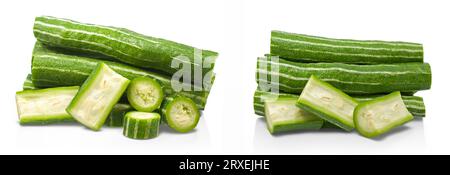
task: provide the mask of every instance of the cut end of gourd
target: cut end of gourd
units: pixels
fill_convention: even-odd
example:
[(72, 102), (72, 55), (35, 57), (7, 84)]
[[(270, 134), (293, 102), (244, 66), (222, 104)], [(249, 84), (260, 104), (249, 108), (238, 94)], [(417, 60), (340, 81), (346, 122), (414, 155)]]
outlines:
[(139, 111), (150, 112), (154, 110), (159, 108), (163, 100), (164, 96), (162, 88), (160, 84), (156, 80), (146, 77), (140, 77), (132, 80), (128, 88), (127, 92), (127, 96), (128, 100), (133, 107)]
[(404, 123), (413, 119), (413, 117), (406, 107), (401, 97), (400, 92), (395, 92), (388, 95), (366, 102), (359, 104), (355, 110), (354, 118), (357, 130), (365, 137), (375, 137), (382, 134), (387, 132), (392, 129)]
[(283, 98), (279, 98), (274, 101), (267, 101), (264, 103), (265, 113), (265, 117), (269, 131), (270, 133), (274, 134), (278, 132), (295, 130), (298, 129), (317, 129), (321, 128), (321, 124), (323, 120), (317, 117), (312, 114), (305, 111), (296, 106), (297, 98), (293, 97), (285, 97)]
[(341, 126), (345, 126), (344, 130), (350, 130), (354, 128), (353, 115), (354, 108), (357, 106), (358, 102), (352, 98), (336, 88), (329, 84), (319, 79), (313, 75), (310, 78), (300, 96), (299, 100), (299, 104), (305, 106), (309, 109), (315, 111), (309, 111), (313, 113), (322, 114), (318, 116), (330, 122), (339, 124), (341, 128)]
[(125, 90), (129, 82), (129, 80), (115, 72), (104, 63), (100, 63), (85, 82), (67, 109), (67, 112), (71, 114), (75, 119), (87, 127), (93, 130), (99, 130), (104, 123), (107, 117)]
[(72, 118), (65, 110), (70, 103), (74, 97), (78, 90), (77, 86), (73, 87), (63, 87), (53, 88), (34, 90), (29, 90), (21, 91), (16, 93), (16, 100), (17, 110), (19, 118), (19, 122), (22, 124), (35, 123), (49, 123), (54, 121), (67, 120)]
[(179, 96), (173, 99), (168, 105), (165, 111), (166, 115), (166, 119), (169, 126), (174, 129), (180, 132), (188, 132), (195, 128), (199, 120), (200, 114), (198, 109), (194, 102), (190, 99), (185, 97)]

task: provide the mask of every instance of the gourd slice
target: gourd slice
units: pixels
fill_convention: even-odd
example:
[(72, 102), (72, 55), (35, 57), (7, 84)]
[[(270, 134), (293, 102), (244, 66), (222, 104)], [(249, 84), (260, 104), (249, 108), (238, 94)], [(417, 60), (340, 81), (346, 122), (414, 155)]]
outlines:
[(79, 122), (85, 126), (93, 130), (99, 130), (110, 113), (113, 107), (121, 97), (125, 91), (130, 81), (126, 78), (115, 72), (104, 63), (100, 63), (94, 71), (90, 74), (88, 78), (83, 84), (78, 92), (66, 110), (70, 114)]
[(72, 100), (76, 94), (79, 88), (77, 85), (72, 87), (63, 87), (51, 88), (35, 90), (27, 90), (16, 92), (16, 102), (19, 119), (20, 124), (45, 124), (57, 122), (62, 121), (69, 121), (73, 120), (70, 114), (66, 112), (66, 108)]
[(357, 101), (343, 92), (329, 84), (317, 78), (313, 74), (309, 80), (301, 94), (297, 102), (297, 106), (304, 110), (309, 112), (347, 131), (351, 131), (354, 127), (353, 118), (353, 112), (358, 103)]
[(307, 129), (321, 129), (323, 122), (323, 120), (310, 113), (303, 110), (296, 106), (297, 98), (288, 97), (285, 97), (274, 100), (270, 100), (265, 102), (264, 106), (265, 110), (265, 117), (267, 126), (270, 133), (273, 134), (290, 131), (300, 130)]
[(354, 119), (356, 128), (359, 133), (364, 136), (370, 138), (378, 136), (387, 132), (398, 126), (402, 125), (407, 122), (412, 120), (414, 117), (408, 110), (403, 102), (400, 92), (397, 91), (385, 96), (377, 98), (373, 100), (361, 103), (356, 107), (354, 114)]

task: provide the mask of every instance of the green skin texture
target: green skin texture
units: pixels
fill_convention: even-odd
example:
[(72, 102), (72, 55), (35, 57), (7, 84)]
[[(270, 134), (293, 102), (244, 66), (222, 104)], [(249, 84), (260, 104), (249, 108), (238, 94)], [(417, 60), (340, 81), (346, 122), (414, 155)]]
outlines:
[[(272, 96), (275, 98), (277, 96), (280, 98), (289, 97), (293, 98), (297, 98), (300, 96), (295, 94), (281, 93), (283, 92), (277, 93), (267, 92), (257, 89), (254, 94), (253, 104), (254, 108), (255, 114), (262, 116), (264, 116), (264, 98), (266, 98)], [(422, 97), (416, 96), (406, 96), (402, 95), (402, 98), (409, 112), (415, 117), (416, 117), (420, 118), (425, 117), (425, 113), (426, 113), (424, 101), (423, 101)], [(375, 98), (382, 96), (378, 94), (376, 95), (352, 96), (352, 97), (359, 102), (363, 102), (367, 101), (372, 100)]]
[[(302, 130), (311, 130), (318, 129), (322, 128), (322, 126), (324, 122), (323, 120), (319, 118), (306, 120), (306, 121), (287, 120), (282, 122), (273, 123), (271, 127), (267, 121), (270, 117), (265, 116), (265, 120), (266, 118), (267, 127), (270, 133), (273, 134)], [(295, 105), (297, 98), (287, 97), (282, 97), (275, 100), (277, 101), (271, 102), (265, 102), (265, 107), (274, 103), (290, 103), (293, 105)]]
[[(104, 55), (114, 58), (118, 61), (139, 67), (155, 69), (166, 73), (172, 75), (179, 70), (171, 67), (172, 60), (178, 56), (183, 56), (189, 60), (192, 68), (196, 66), (194, 59), (194, 50), (202, 51), (201, 60), (211, 59), (214, 63), (218, 53), (211, 51), (198, 49), (190, 46), (159, 38), (142, 35), (126, 29), (120, 28), (80, 23), (75, 21), (64, 19), (45, 16), (35, 17), (35, 22), (33, 30), (36, 38), (42, 42), (50, 45), (75, 50), (81, 52), (87, 51)], [(202, 71), (204, 75), (213, 69), (213, 65), (211, 68), (204, 68)]]
[(356, 130), (362, 135), (366, 137), (371, 138), (376, 137), (380, 135), (388, 132), (394, 128), (404, 124), (405, 123), (409, 121), (413, 120), (414, 117), (410, 114), (403, 116), (402, 120), (390, 123), (389, 125), (379, 130), (378, 130), (371, 132), (366, 130), (366, 129), (359, 125), (359, 120), (364, 120), (362, 116), (363, 115), (358, 115), (362, 112), (363, 108), (371, 108), (369, 107), (377, 104), (382, 103), (387, 100), (394, 98), (398, 98), (400, 96), (400, 92), (397, 91), (385, 96), (381, 97), (365, 102), (361, 103), (355, 108), (354, 115), (354, 119)]
[[(151, 112), (159, 108), (160, 108), (162, 102), (164, 98), (164, 93), (162, 88), (160, 84), (155, 80), (151, 78), (145, 77), (139, 77), (134, 79), (133, 79), (128, 87), (127, 91), (127, 95), (128, 101), (136, 110), (143, 112)], [(146, 100), (142, 98), (145, 98), (149, 96), (153, 96), (154, 98), (159, 97), (156, 101), (155, 103), (146, 105), (144, 104), (140, 104), (140, 100)], [(146, 92), (142, 92), (142, 91), (143, 90), (139, 89), (138, 90), (139, 84), (148, 85), (146, 86), (151, 86), (155, 91)], [(137, 94), (137, 91), (140, 91), (140, 95)]]
[(130, 111), (134, 110), (131, 105), (123, 103), (119, 103), (115, 105), (114, 106), (112, 110), (109, 115), (104, 124), (104, 126), (115, 127), (122, 127), (123, 125), (123, 120), (126, 113)]
[[(56, 123), (61, 122), (65, 122), (74, 121), (74, 120), (70, 114), (66, 113), (67, 114), (59, 115), (46, 115), (44, 114), (40, 116), (35, 116), (31, 118), (23, 118), (19, 117), (19, 123), (22, 125), (42, 125)], [(57, 93), (65, 94), (69, 93), (72, 94), (76, 94), (79, 88), (78, 86), (73, 86), (71, 87), (63, 87), (51, 88), (35, 90), (27, 90), (16, 92), (16, 96), (21, 96), (34, 95), (41, 96), (39, 95), (47, 96), (47, 94), (59, 94)]]
[(279, 31), (271, 31), (271, 54), (278, 55), (283, 58), (298, 62), (335, 62), (355, 64), (383, 64), (394, 63), (417, 62), (423, 62), (423, 45), (416, 43), (412, 43), (393, 41), (354, 40), (342, 39), (335, 39), (291, 33)]
[(29, 74), (28, 74), (23, 84), (23, 90), (29, 90), (40, 89), (38, 88), (32, 83), (31, 76), (33, 75)]
[[(409, 63), (382, 65), (353, 65), (338, 63), (300, 63), (288, 61), (280, 58), (278, 63), (279, 73), (270, 71), (275, 62), (270, 62), (273, 57), (266, 57), (269, 63), (265, 62), (262, 57), (258, 59), (258, 69), (256, 73), (258, 85), (263, 86), (264, 80), (259, 78), (260, 75), (264, 77), (267, 76), (269, 83), (272, 74), (279, 75), (279, 87), (280, 91), (290, 93), (297, 93), (302, 91), (310, 76), (314, 75), (348, 94), (369, 94), (390, 93), (394, 91), (410, 92), (415, 91), (430, 89), (431, 85), (431, 71), (429, 63)], [(259, 69), (260, 64), (267, 64), (269, 72), (263, 68)]]
[[(181, 95), (175, 95), (167, 99), (163, 102), (163, 106), (161, 112), (161, 113), (163, 117), (163, 122), (165, 122), (168, 126), (176, 131), (183, 133), (184, 133), (188, 132), (192, 130), (197, 126), (200, 116), (200, 112), (196, 105), (195, 104), (191, 99)], [(190, 114), (194, 116), (194, 121), (191, 126), (180, 127), (178, 123), (174, 120), (170, 114), (171, 111), (174, 106), (179, 103), (183, 103), (187, 105), (187, 108), (191, 109), (192, 113)]]
[[(315, 115), (341, 128), (346, 131), (351, 131), (354, 127), (354, 123), (352, 122), (350, 123), (345, 120), (340, 116), (333, 111), (319, 106), (317, 106), (312, 103), (311, 102), (304, 99), (300, 96), (298, 100), (296, 105), (302, 109)], [(313, 81), (320, 86), (326, 87), (325, 88), (335, 92), (339, 95), (339, 98), (341, 98), (352, 101), (355, 105), (359, 103), (354, 99), (338, 89), (327, 83), (317, 78), (313, 75), (311, 77), (309, 81)], [(304, 91), (303, 91), (302, 93), (309, 93)]]
[[(87, 79), (83, 84), (75, 97), (67, 108), (66, 111), (73, 116), (76, 111), (77, 106), (84, 102), (83, 96), (90, 93), (95, 88), (93, 84), (96, 80), (96, 79), (102, 75), (105, 69), (109, 69), (107, 65), (103, 63), (99, 63), (97, 66)], [(115, 104), (117, 103), (125, 91), (127, 87), (130, 82), (131, 81), (127, 79), (121, 84), (117, 87), (111, 87), (113, 88), (117, 88), (118, 90), (116, 94), (108, 94), (114, 97), (110, 101), (106, 102), (105, 108), (105, 112), (97, 114), (94, 116), (88, 116), (91, 117), (96, 117), (99, 121), (93, 125), (85, 123), (86, 122), (82, 120), (74, 117), (76, 120), (92, 130), (96, 131), (100, 130), (101, 126), (103, 125)]]
[[(95, 59), (80, 56), (64, 54), (57, 49), (45, 46), (37, 41), (33, 52), (32, 69), (32, 81), (35, 86), (40, 88), (49, 87), (67, 86), (82, 85), (89, 75), (95, 68), (98, 63), (102, 62), (106, 64), (115, 71), (127, 78), (131, 80), (143, 76), (152, 78), (158, 81), (164, 89), (164, 94), (171, 95), (176, 93), (171, 85), (171, 78), (168, 76), (148, 71), (123, 64), (114, 62)], [(192, 98), (201, 109), (203, 109), (210, 91), (183, 91), (178, 93), (180, 93), (187, 97)]]
[[(148, 113), (144, 112), (130, 111), (125, 114), (124, 121), (123, 135), (129, 138), (136, 139), (149, 139), (157, 137), (159, 133), (160, 120), (161, 118), (159, 114), (157, 113)], [(153, 117), (152, 118), (144, 119), (136, 118), (135, 115), (139, 113), (145, 113), (148, 115), (153, 115)]]

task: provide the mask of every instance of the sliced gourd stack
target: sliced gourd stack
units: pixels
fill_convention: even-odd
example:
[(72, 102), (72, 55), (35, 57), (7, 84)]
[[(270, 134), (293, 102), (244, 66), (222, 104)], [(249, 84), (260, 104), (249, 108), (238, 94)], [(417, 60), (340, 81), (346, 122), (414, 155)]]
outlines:
[[(364, 136), (373, 137), (385, 133), (391, 129), (410, 120), (410, 116), (419, 117), (425, 117), (425, 106), (422, 97), (414, 96), (414, 93), (431, 88), (431, 68), (428, 63), (424, 63), (423, 44), (395, 41), (338, 39), (322, 37), (278, 31), (271, 31), (270, 53), (257, 58), (256, 80), (258, 87), (254, 94), (253, 106), (255, 114), (265, 116), (270, 133), (275, 133), (274, 128), (290, 127), (290, 131), (304, 129), (292, 127), (292, 122), (282, 122), (274, 125), (273, 116), (294, 116), (292, 111), (304, 111), (315, 118), (323, 120), (322, 128), (340, 128), (349, 132), (355, 128)], [(283, 106), (286, 112), (268, 113), (268, 109), (274, 110), (274, 106), (285, 104), (287, 99), (294, 99), (298, 99), (296, 103), (296, 110)], [(395, 91), (395, 104), (398, 108), (391, 111), (389, 99), (393, 98), (394, 94), (384, 96)], [(369, 119), (360, 113), (367, 114), (369, 110), (374, 116)], [(360, 119), (360, 123), (356, 123), (356, 118)], [(357, 114), (356, 111), (365, 111)]]
[[(97, 131), (103, 126), (116, 127), (123, 127), (123, 136), (135, 139), (150, 139), (158, 136), (161, 117), (163, 115), (168, 126), (179, 132), (188, 132), (193, 130), (196, 126), (200, 117), (200, 109), (204, 109), (210, 90), (215, 78), (214, 66), (218, 53), (213, 51), (205, 50), (159, 38), (147, 36), (121, 28), (82, 23), (71, 20), (45, 16), (35, 18), (33, 31), (37, 41), (32, 53), (31, 68), (31, 74), (28, 74), (23, 84), (23, 91), (16, 92), (16, 101), (20, 124), (46, 124), (64, 121), (73, 122), (78, 122), (90, 129)], [(189, 73), (195, 77), (186, 77)], [(191, 71), (186, 74), (186, 70)]]

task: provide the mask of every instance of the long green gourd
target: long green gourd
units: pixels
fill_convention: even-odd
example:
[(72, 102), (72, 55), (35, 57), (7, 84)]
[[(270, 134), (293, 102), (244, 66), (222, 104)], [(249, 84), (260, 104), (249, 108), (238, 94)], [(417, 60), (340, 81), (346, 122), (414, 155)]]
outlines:
[[(178, 68), (171, 68), (172, 60), (176, 60), (182, 63), (188, 63), (193, 68), (202, 68), (203, 62), (214, 63), (218, 53), (211, 51), (198, 49), (190, 46), (163, 39), (143, 35), (126, 29), (114, 27), (104, 26), (82, 23), (71, 20), (45, 16), (36, 17), (33, 30), (36, 38), (43, 43), (59, 47), (76, 50), (82, 52), (99, 53), (110, 57), (115, 58), (119, 61), (139, 67), (155, 69), (171, 75), (178, 71)], [(199, 54), (200, 62), (194, 61), (194, 53), (199, 50), (202, 55)], [(202, 69), (203, 76), (213, 68), (213, 64), (211, 67)], [(180, 58), (181, 55), (186, 58)]]
[[(262, 116), (264, 116), (264, 103), (265, 99), (275, 99), (276, 97), (281, 98), (289, 97), (293, 98), (297, 98), (300, 96), (299, 95), (284, 93), (274, 93), (262, 91), (258, 89), (254, 92), (254, 96), (253, 105), (255, 114)], [(403, 102), (404, 102), (408, 110), (413, 116), (418, 117), (425, 117), (425, 105), (423, 100), (422, 97), (416, 96), (406, 96), (402, 95)], [(352, 96), (356, 101), (363, 102), (368, 101), (378, 97), (381, 97), (383, 95), (369, 95), (365, 96)]]
[[(89, 75), (95, 68), (98, 63), (102, 62), (106, 64), (121, 75), (129, 79), (132, 79), (144, 76), (156, 79), (164, 87), (164, 93), (169, 95), (177, 93), (172, 89), (170, 77), (156, 73), (151, 72), (123, 64), (110, 61), (94, 59), (80, 56), (63, 54), (54, 48), (50, 48), (38, 42), (37, 42), (33, 51), (32, 68), (32, 82), (37, 87), (50, 87), (65, 86), (82, 85)], [(198, 106), (202, 109), (204, 108), (209, 92), (207, 91), (182, 91), (181, 94), (194, 100)]]
[(375, 137), (390, 131), (390, 130), (403, 124), (409, 121), (413, 120), (413, 116), (407, 109), (401, 97), (400, 92), (397, 91), (385, 96), (381, 97), (365, 102), (361, 103), (356, 107), (353, 115), (355, 125), (358, 132), (362, 135), (369, 138)]
[(85, 126), (93, 130), (99, 130), (103, 125), (114, 106), (120, 99), (124, 93), (130, 81), (113, 70), (103, 63), (99, 63), (95, 69), (89, 76), (87, 80), (83, 84), (69, 105), (66, 110), (72, 117)]
[(365, 40), (360, 40), (338, 39), (329, 38), (299, 34), (277, 31), (271, 31), (271, 54), (274, 54), (286, 59), (299, 62), (335, 62), (357, 64), (383, 64), (394, 63), (417, 62), (423, 62), (423, 45), (416, 43), (387, 41)]
[(16, 93), (16, 99), (17, 111), (19, 116), (19, 120), (20, 124), (45, 124), (66, 121), (74, 121), (70, 114), (66, 112), (66, 108), (70, 103), (78, 91), (79, 87), (77, 86), (72, 87), (62, 87), (52, 88), (33, 90), (27, 90), (21, 91)]
[[(279, 77), (278, 83), (271, 84), (278, 85), (280, 91), (291, 93), (298, 93), (302, 91), (311, 75), (315, 75), (322, 80), (349, 94), (366, 94), (389, 93), (395, 91), (409, 92), (429, 89), (431, 86), (431, 71), (429, 63), (411, 63), (372, 65), (354, 65), (339, 63), (301, 63), (293, 62), (282, 59), (278, 59), (278, 61), (274, 61), (272, 56), (258, 58), (258, 68), (256, 73), (257, 81), (260, 86), (271, 83), (270, 81), (272, 75)], [(271, 67), (278, 67), (278, 71), (272, 71)]]

